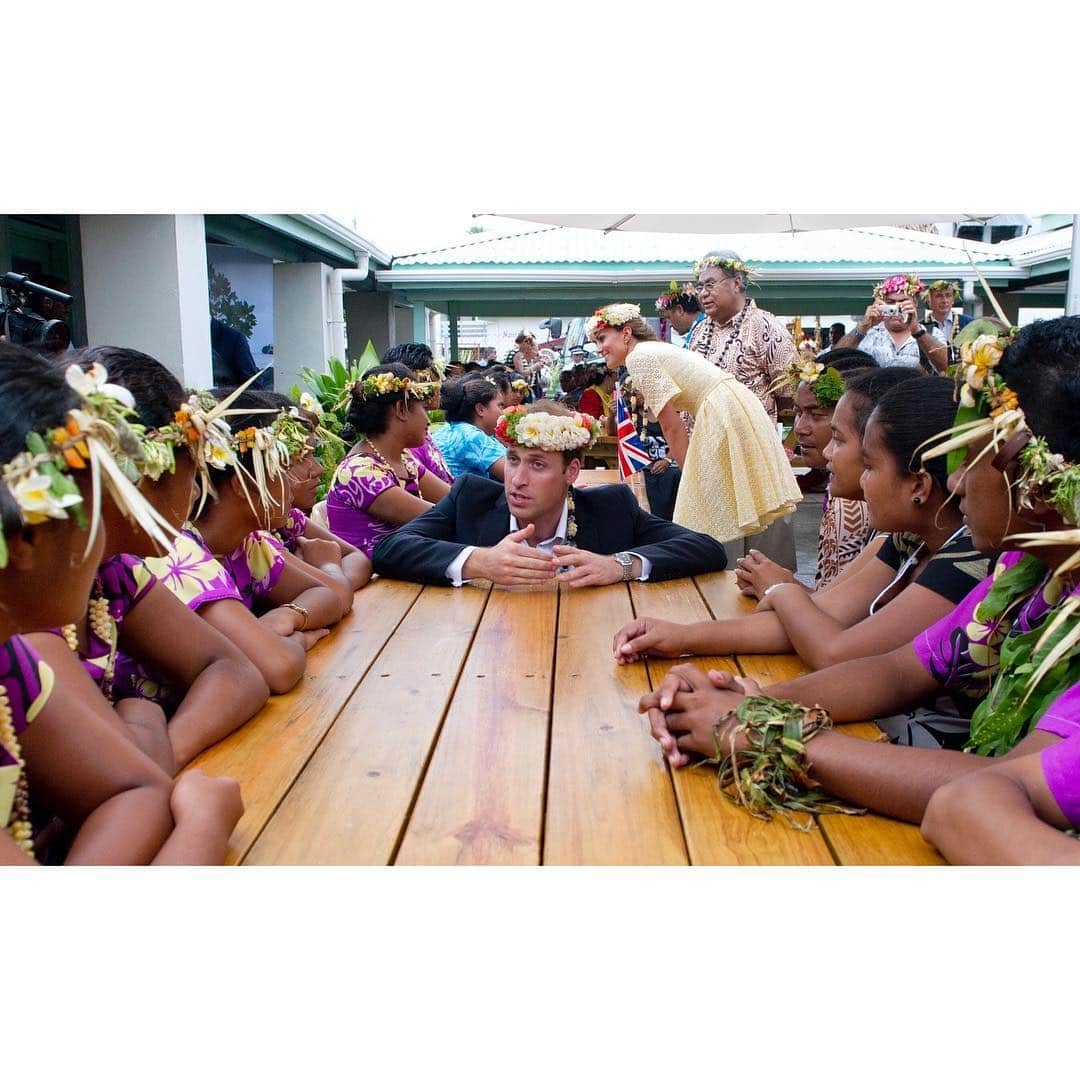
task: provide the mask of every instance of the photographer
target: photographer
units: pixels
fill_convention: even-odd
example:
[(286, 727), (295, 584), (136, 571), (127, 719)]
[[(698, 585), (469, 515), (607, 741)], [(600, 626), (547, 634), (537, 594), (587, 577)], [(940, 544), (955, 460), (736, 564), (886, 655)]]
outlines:
[(839, 347), (857, 348), (873, 356), (882, 367), (918, 365), (931, 374), (944, 372), (948, 362), (948, 348), (918, 322), (917, 299), (925, 289), (917, 275), (896, 274), (875, 287), (873, 300), (854, 330), (841, 339)]
[(41, 354), (60, 354), (71, 347), (71, 336), (67, 322), (72, 296), (55, 287), (65, 283), (51, 278), (36, 283), (23, 274), (8, 272), (0, 276), (2, 299), (0, 303), (0, 340), (26, 346)]

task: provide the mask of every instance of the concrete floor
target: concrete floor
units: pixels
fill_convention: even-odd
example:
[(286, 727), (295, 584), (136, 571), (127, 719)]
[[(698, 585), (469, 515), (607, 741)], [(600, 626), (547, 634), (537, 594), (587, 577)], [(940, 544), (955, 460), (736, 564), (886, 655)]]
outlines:
[(797, 556), (797, 578), (807, 584), (813, 586), (817, 563), (817, 548), (824, 496), (820, 493), (806, 494), (796, 509), (794, 525)]

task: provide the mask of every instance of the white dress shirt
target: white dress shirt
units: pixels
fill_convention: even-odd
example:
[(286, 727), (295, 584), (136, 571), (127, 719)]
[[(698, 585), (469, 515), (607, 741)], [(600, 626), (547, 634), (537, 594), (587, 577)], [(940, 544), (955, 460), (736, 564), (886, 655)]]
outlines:
[[(576, 547), (575, 541), (566, 539), (568, 524), (568, 503), (564, 501), (562, 513), (555, 533), (551, 538), (539, 542), (535, 545), (535, 549), (556, 558), (553, 548), (557, 545)], [(475, 544), (465, 547), (446, 569), (446, 576), (456, 588), (472, 579), (463, 579), (463, 569), (472, 552), (476, 550)], [(636, 552), (629, 552), (640, 560), (642, 567), (642, 574), (635, 580), (646, 581), (651, 573), (651, 561)], [(522, 528), (514, 515), (510, 514), (510, 534)]]

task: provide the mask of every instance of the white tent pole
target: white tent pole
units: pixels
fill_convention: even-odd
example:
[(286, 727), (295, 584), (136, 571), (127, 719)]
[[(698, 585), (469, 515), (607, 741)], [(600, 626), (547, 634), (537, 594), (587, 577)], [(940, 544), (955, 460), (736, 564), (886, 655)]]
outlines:
[(1074, 215), (1072, 221), (1072, 244), (1071, 249), (1065, 311), (1066, 315), (1075, 315), (1080, 314), (1080, 274), (1077, 269), (1080, 264), (1080, 215)]

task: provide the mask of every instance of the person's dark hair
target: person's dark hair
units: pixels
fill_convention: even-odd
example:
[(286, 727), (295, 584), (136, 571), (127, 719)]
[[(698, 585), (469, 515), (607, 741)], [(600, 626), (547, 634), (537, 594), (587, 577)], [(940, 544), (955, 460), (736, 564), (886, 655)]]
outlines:
[(484, 380), (489, 379), (493, 379), (497, 385), (500, 392), (507, 393), (511, 391), (512, 387), (512, 379), (505, 369), (492, 367), (487, 369), (468, 374), (464, 378), (472, 380), (479, 379)]
[(846, 324), (838, 321), (830, 325), (830, 332), (838, 330), (840, 331), (841, 335), (843, 335), (846, 329)]
[(526, 340), (530, 339), (535, 342), (535, 333), (523, 329), (515, 338), (515, 344), (519, 346)]
[(399, 363), (403, 364), (415, 372), (424, 371), (432, 367), (433, 360), (433, 352), (426, 344), (417, 342), (410, 342), (394, 345), (385, 352), (382, 359), (384, 365)]
[[(363, 436), (379, 436), (388, 429), (390, 415), (395, 404), (404, 401), (403, 392), (398, 392), (365, 399), (361, 398), (356, 387), (352, 394), (341, 437), (348, 443), (357, 442)], [(390, 363), (373, 367), (364, 372), (363, 379), (382, 374), (390, 374), (399, 379), (412, 378), (414, 372), (403, 363)]]
[(1080, 412), (1080, 316), (1066, 316), (1053, 319), (1036, 321), (1021, 330), (1016, 340), (1005, 351), (998, 365), (998, 372), (1016, 394), (1029, 426), (1036, 435), (1045, 438), (1051, 452), (1062, 454), (1067, 461), (1080, 463), (1080, 424), (1076, 421)]
[(140, 351), (117, 346), (92, 346), (79, 349), (68, 357), (63, 358), (64, 365), (70, 362), (78, 363), (84, 370), (94, 363), (100, 363), (108, 372), (108, 381), (124, 387), (132, 394), (139, 423), (150, 429), (158, 429), (174, 422), (174, 413), (189, 396), (179, 380), (158, 360)]
[(860, 370), (880, 368), (879, 362), (872, 355), (857, 348), (837, 348), (829, 351), (820, 361), (827, 367), (835, 368), (841, 374)]
[(956, 411), (953, 385), (949, 379), (927, 377), (915, 380), (904, 380), (885, 393), (878, 402), (869, 419), (875, 423), (884, 446), (896, 460), (900, 471), (914, 473), (925, 470), (942, 493), (946, 493), (947, 459), (943, 454), (924, 462), (919, 448), (953, 425)]
[(672, 306), (680, 306), (689, 314), (697, 314), (702, 310), (700, 302), (696, 294), (685, 291), (680, 291), (676, 299), (673, 301)]
[[(912, 367), (890, 367), (872, 369), (852, 376), (846, 380), (845, 397), (849, 396), (855, 419), (856, 426), (861, 436), (865, 432), (866, 424), (874, 408), (884, 395), (895, 387), (914, 379), (924, 380), (930, 377), (923, 374), (920, 369)], [(952, 386), (946, 380), (942, 380), (947, 385)]]
[[(79, 405), (80, 398), (67, 384), (61, 368), (30, 349), (7, 342), (0, 342), (0, 463), (8, 463), (26, 448), (26, 436), (32, 432), (44, 433), (65, 423), (66, 413)], [(0, 500), (0, 520), (5, 533), (17, 532), (23, 525), (22, 514), (14, 500), (3, 487), (4, 498)]]
[(496, 382), (485, 377), (474, 377), (464, 376), (457, 379), (450, 380), (442, 385), (441, 405), (448, 422), (473, 422), (475, 407), (487, 405), (501, 393)]

